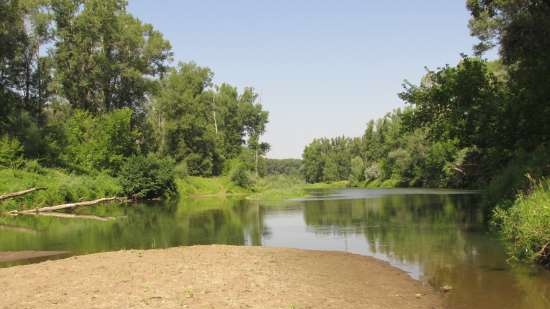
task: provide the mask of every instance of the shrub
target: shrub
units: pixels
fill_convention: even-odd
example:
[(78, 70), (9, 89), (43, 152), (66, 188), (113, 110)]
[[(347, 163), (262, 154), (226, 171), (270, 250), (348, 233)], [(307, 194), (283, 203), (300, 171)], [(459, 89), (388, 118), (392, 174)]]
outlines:
[(174, 163), (172, 159), (165, 158), (161, 159), (154, 155), (144, 156), (138, 155), (129, 157), (122, 166), (119, 178), (123, 193), (128, 197), (136, 199), (148, 199), (171, 195), (176, 192), (174, 169)]
[(355, 186), (365, 180), (365, 168), (363, 160), (359, 157), (354, 157), (351, 161), (351, 170), (349, 179), (350, 183), (350, 185)]
[(527, 195), (521, 193), (511, 207), (499, 207), (495, 209), (493, 222), (500, 228), (502, 236), (508, 241), (507, 246), (508, 251), (514, 261), (534, 261), (547, 267), (550, 268), (550, 180), (546, 180), (535, 185), (532, 192)]
[(63, 124), (63, 136), (65, 143), (60, 156), (63, 162), (74, 170), (82, 171), (90, 173), (102, 170), (106, 170), (115, 175), (120, 169), (121, 165), (125, 162), (125, 158), (133, 154), (137, 151), (136, 141), (138, 138), (138, 134), (131, 126), (132, 110), (124, 108), (100, 116), (96, 116), (84, 111), (75, 111), (73, 115)]
[(239, 186), (244, 188), (248, 188), (252, 186), (253, 182), (249, 172), (244, 164), (237, 164), (233, 169), (230, 174), (230, 180)]
[(382, 174), (379, 164), (375, 163), (372, 164), (366, 167), (365, 172), (365, 180), (369, 181), (373, 181), (381, 178)]
[(187, 176), (189, 176), (189, 172), (188, 168), (187, 163), (186, 161), (180, 161), (175, 167), (175, 176), (179, 178), (183, 178)]
[(4, 136), (0, 138), (0, 167), (11, 168), (18, 168), (22, 166), (24, 162), (22, 156), (23, 148), (19, 141), (16, 139), (9, 138), (8, 136)]
[(42, 175), (44, 175), (46, 171), (45, 170), (39, 163), (38, 160), (26, 160), (24, 163), (24, 168), (26, 171)]

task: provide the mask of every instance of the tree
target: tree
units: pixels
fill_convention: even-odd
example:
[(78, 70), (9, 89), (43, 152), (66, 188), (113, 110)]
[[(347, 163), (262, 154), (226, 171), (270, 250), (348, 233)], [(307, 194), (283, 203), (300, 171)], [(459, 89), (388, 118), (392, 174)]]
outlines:
[(365, 180), (365, 166), (362, 158), (358, 156), (355, 156), (351, 161), (350, 183), (353, 185), (356, 185)]
[(55, 25), (55, 49), (53, 53), (54, 73), (54, 89), (74, 106), (96, 113), (110, 111), (117, 108), (130, 107), (137, 113), (143, 111), (142, 106), (147, 94), (153, 93), (156, 86), (155, 78), (163, 75), (167, 70), (167, 62), (172, 56), (170, 44), (162, 35), (149, 24), (144, 24), (126, 12), (126, 0), (52, 0), (51, 8)]
[(15, 135), (18, 118), (21, 111), (22, 106), (20, 102), (20, 91), (22, 88), (24, 78), (24, 65), (22, 60), (24, 55), (28, 40), (24, 27), (23, 18), (23, 11), (19, 1), (0, 0), (0, 100), (2, 103), (0, 105), (0, 135), (6, 134)]
[(550, 53), (550, 2), (543, 0), (502, 0), (498, 1), (480, 0), (468, 0), (467, 4), (472, 16), (469, 24), (472, 35), (479, 38), (480, 42), (475, 48), (479, 54), (498, 45), (503, 62), (507, 67), (509, 77), (508, 81), (511, 97), (504, 111), (504, 117), (512, 123), (507, 127), (506, 136), (509, 136), (510, 148), (520, 147), (532, 151), (542, 143), (548, 143), (550, 139), (550, 88), (546, 85), (550, 84)]
[(502, 82), (488, 70), (486, 61), (476, 58), (464, 57), (456, 67), (447, 66), (436, 71), (429, 71), (420, 86), (416, 86), (409, 83), (405, 83), (405, 91), (399, 94), (400, 98), (414, 107), (405, 124), (408, 130), (413, 130), (417, 128), (427, 127), (429, 136), (434, 140), (438, 141), (457, 139), (461, 147), (476, 145), (480, 147), (496, 146), (495, 143), (503, 143), (502, 139), (497, 138), (499, 134), (503, 134), (502, 103), (505, 98)]
[(159, 150), (162, 154), (174, 157), (178, 162), (185, 161), (190, 175), (219, 175), (222, 171), (225, 160), (235, 158), (242, 152), (242, 145), (246, 142), (248, 146), (254, 153), (254, 167), (262, 155), (269, 149), (268, 145), (259, 141), (260, 136), (264, 133), (268, 115), (256, 101), (257, 96), (251, 88), (246, 88), (241, 95), (233, 86), (223, 84), (216, 88), (212, 82), (213, 74), (210, 69), (200, 67), (193, 63), (181, 63), (177, 68), (170, 70), (162, 81), (158, 94), (154, 97), (150, 115), (150, 121), (159, 142)]

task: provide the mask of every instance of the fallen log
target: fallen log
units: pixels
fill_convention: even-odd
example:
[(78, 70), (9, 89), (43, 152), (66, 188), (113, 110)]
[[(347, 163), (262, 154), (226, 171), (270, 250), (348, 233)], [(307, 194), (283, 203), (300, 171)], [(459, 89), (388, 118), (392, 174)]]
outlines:
[(84, 219), (102, 221), (112, 221), (116, 220), (116, 217), (105, 217), (90, 215), (81, 215), (66, 213), (53, 212), (23, 213), (20, 212), (18, 215), (26, 215), (41, 216), (45, 216), (63, 218), (80, 219)]
[(25, 195), (36, 191), (44, 190), (47, 189), (42, 187), (39, 187), (35, 188), (31, 188), (26, 190), (0, 195), (0, 201), (1, 201), (17, 197)]
[(27, 214), (34, 213), (51, 212), (64, 209), (77, 208), (77, 207), (88, 206), (96, 205), (101, 203), (114, 201), (117, 200), (123, 202), (127, 200), (125, 198), (113, 197), (107, 198), (102, 198), (90, 201), (71, 203), (45, 207), (19, 211), (18, 210), (10, 212), (12, 214)]

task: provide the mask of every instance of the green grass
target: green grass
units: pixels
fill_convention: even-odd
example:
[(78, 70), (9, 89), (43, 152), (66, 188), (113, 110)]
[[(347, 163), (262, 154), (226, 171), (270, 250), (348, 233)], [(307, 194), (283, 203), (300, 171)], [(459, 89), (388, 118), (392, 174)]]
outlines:
[(268, 201), (278, 201), (293, 198), (302, 197), (307, 195), (305, 188), (306, 185), (304, 181), (298, 177), (279, 175), (275, 176), (268, 176), (257, 180), (253, 189), (254, 193), (247, 197), (250, 199)]
[(176, 182), (179, 194), (183, 197), (219, 196), (248, 194), (252, 191), (238, 186), (230, 181), (229, 177), (224, 176), (214, 177), (206, 177), (188, 176), (183, 178), (178, 178)]
[(376, 179), (366, 182), (361, 186), (359, 187), (372, 188), (394, 188), (399, 187), (400, 183), (399, 180), (389, 178), (391, 179), (389, 179), (384, 180)]
[(255, 187), (254, 186), (255, 193), (248, 197), (251, 199), (267, 201), (277, 201), (294, 198), (304, 197), (309, 195), (308, 190), (336, 189), (348, 187), (349, 185), (348, 181), (342, 181), (326, 183), (321, 183), (307, 184), (300, 177), (286, 176), (268, 176), (257, 181)]
[(307, 189), (313, 189), (311, 190), (318, 189), (336, 189), (349, 187), (349, 182), (345, 180), (341, 181), (331, 182), (326, 183), (322, 183), (306, 184), (304, 188)]
[(45, 187), (46, 190), (34, 192), (24, 196), (14, 199), (6, 200), (0, 204), (0, 209), (4, 210), (21, 209), (54, 205), (58, 204), (83, 200), (89, 200), (104, 197), (116, 196), (120, 194), (121, 189), (116, 178), (104, 174), (100, 174), (95, 176), (86, 176), (69, 174), (61, 170), (46, 168), (41, 168), (37, 170), (30, 171), (19, 169), (4, 168), (0, 170), (0, 194), (19, 191), (34, 187)]
[(507, 248), (512, 260), (523, 262), (524, 261), (532, 261), (543, 265), (550, 268), (550, 179), (546, 179), (536, 184), (532, 189), (530, 194), (519, 194), (513, 204), (509, 207), (505, 204), (495, 209), (494, 214), (494, 221), (500, 229), (501, 234), (507, 242)]
[(276, 175), (278, 176), (268, 176), (260, 178), (254, 180), (253, 186), (249, 188), (242, 188), (232, 182), (227, 176), (211, 177), (202, 177), (190, 176), (177, 179), (177, 185), (180, 196), (193, 198), (200, 197), (239, 195), (246, 195), (248, 199), (268, 201), (279, 201), (292, 198), (304, 197), (308, 195), (307, 190), (314, 189), (328, 189), (343, 188), (348, 186), (348, 182), (344, 181), (329, 183), (306, 184), (301, 178), (294, 176)]

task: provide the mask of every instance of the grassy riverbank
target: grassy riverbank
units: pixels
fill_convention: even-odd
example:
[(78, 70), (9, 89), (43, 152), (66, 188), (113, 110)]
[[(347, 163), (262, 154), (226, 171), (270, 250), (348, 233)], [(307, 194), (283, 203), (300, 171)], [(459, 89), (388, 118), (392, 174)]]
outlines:
[[(16, 199), (4, 201), (1, 205), (3, 210), (24, 209), (99, 198), (122, 195), (122, 190), (117, 178), (105, 174), (89, 175), (82, 175), (72, 174), (60, 169), (37, 167), (33, 169), (14, 169), (8, 168), (0, 169), (0, 194), (24, 190), (35, 187), (47, 188)], [(177, 190), (180, 197), (188, 198), (240, 196), (256, 200), (277, 201), (306, 196), (308, 190), (321, 189), (342, 188), (348, 185), (347, 181), (328, 183), (306, 184), (300, 177), (278, 175), (264, 177), (256, 179), (250, 187), (246, 188), (241, 187), (232, 182), (228, 176), (208, 177), (200, 177), (190, 176), (176, 179)]]
[(277, 175), (273, 176), (268, 176), (255, 179), (250, 187), (246, 188), (241, 187), (232, 182), (229, 177), (225, 176), (213, 177), (198, 177), (190, 176), (176, 180), (180, 196), (195, 198), (199, 197), (222, 196), (233, 196), (237, 195), (244, 196), (249, 199), (257, 200), (276, 201), (307, 196), (308, 190), (323, 189), (330, 189), (343, 188), (348, 186), (348, 182), (344, 181), (328, 183), (306, 184), (303, 179), (295, 176)]
[(121, 193), (121, 188), (116, 178), (103, 174), (99, 174), (94, 176), (70, 174), (62, 170), (48, 168), (38, 167), (34, 170), (16, 169), (0, 169), (0, 194), (24, 190), (29, 188), (38, 187), (46, 188), (45, 190), (34, 192), (28, 195), (15, 199), (4, 201), (1, 205), (3, 210), (19, 209), (52, 205), (83, 200), (90, 200), (103, 197), (116, 196)]
[(507, 246), (510, 256), (515, 260), (529, 260), (550, 268), (550, 179), (545, 179), (533, 185), (531, 192), (519, 194), (511, 206), (505, 204), (496, 208), (494, 217), (494, 221), (498, 226), (503, 236), (507, 241)]

